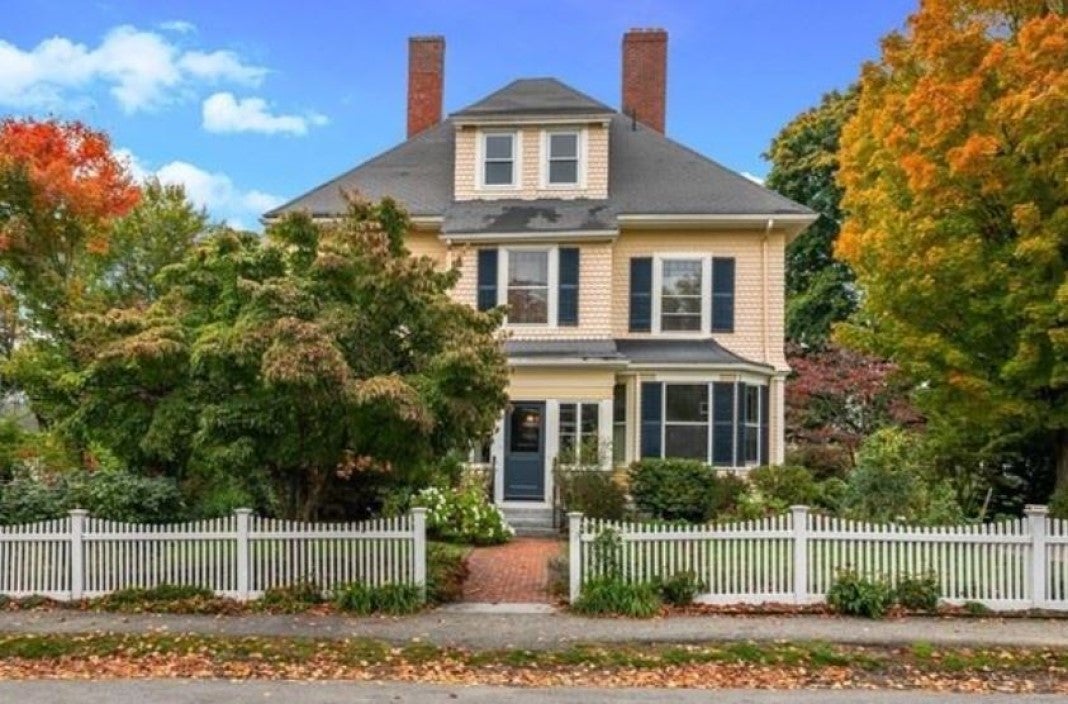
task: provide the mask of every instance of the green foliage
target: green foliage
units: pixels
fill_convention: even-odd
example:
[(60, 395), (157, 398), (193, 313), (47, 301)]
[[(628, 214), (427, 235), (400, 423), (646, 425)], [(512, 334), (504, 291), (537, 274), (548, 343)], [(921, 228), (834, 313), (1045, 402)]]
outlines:
[(128, 588), (115, 591), (92, 601), (92, 607), (104, 611), (130, 613), (215, 613), (225, 609), (225, 600), (220, 599), (209, 589), (188, 585), (162, 584), (151, 588)]
[(255, 604), (255, 608), (273, 613), (299, 613), (305, 611), (311, 607), (325, 602), (324, 593), (321, 587), (311, 580), (304, 579), (289, 585), (274, 587), (265, 590), (263, 595)]
[(753, 488), (782, 509), (795, 505), (815, 506), (820, 498), (820, 489), (811, 472), (804, 467), (792, 465), (760, 467), (753, 469), (748, 476)]
[(747, 490), (747, 483), (735, 474), (719, 472), (712, 467), (697, 460), (681, 459), (646, 459), (632, 465), (629, 471), (629, 490), (638, 509), (656, 519), (675, 521), (703, 522), (718, 516), (732, 513), (737, 509)]
[(660, 596), (665, 603), (679, 607), (691, 605), (698, 594), (702, 592), (706, 587), (697, 577), (696, 573), (692, 571), (684, 571), (676, 573), (661, 581), (657, 585)]
[(467, 551), (464, 547), (434, 542), (429, 542), (427, 550), (427, 602), (432, 605), (461, 601), (463, 594), (463, 587), (469, 573), (466, 558)]
[(1050, 517), (1068, 520), (1068, 486), (1064, 486), (1057, 490), (1050, 499), (1049, 506)]
[(861, 576), (853, 570), (840, 570), (827, 595), (827, 602), (833, 610), (840, 614), (877, 619), (883, 617), (894, 602), (894, 592), (889, 582), (882, 579), (869, 579)]
[(776, 136), (764, 157), (773, 163), (766, 182), (766, 186), (819, 212), (819, 219), (792, 242), (787, 249), (787, 278), (786, 331), (788, 339), (808, 345), (822, 345), (828, 338), (832, 324), (848, 317), (856, 307), (856, 297), (852, 285), (852, 273), (848, 266), (834, 258), (833, 249), (842, 217), (840, 205), (843, 190), (836, 182), (839, 140), (843, 125), (856, 110), (857, 90), (852, 86), (842, 94), (836, 91), (824, 95), (819, 105), (793, 118)]
[(902, 520), (912, 523), (929, 524), (951, 524), (963, 522), (964, 516), (951, 485), (943, 479), (930, 476), (922, 469), (918, 438), (896, 428), (887, 428), (877, 432), (867, 439), (860, 450), (857, 469), (850, 475), (847, 488), (842, 500), (843, 513), (848, 517), (860, 520), (883, 522)]
[(569, 596), (570, 588), (570, 573), (569, 560), (566, 553), (562, 553), (554, 556), (549, 559), (547, 567), (548, 577), (548, 591), (551, 596), (561, 598), (565, 598)]
[(897, 603), (910, 610), (915, 611), (932, 612), (936, 610), (942, 595), (938, 575), (932, 572), (919, 575), (902, 575), (898, 577), (894, 592), (894, 598)]
[(580, 596), (570, 608), (577, 613), (588, 615), (616, 615), (634, 618), (651, 618), (659, 613), (662, 605), (657, 585), (650, 583), (629, 583), (617, 577), (599, 577), (587, 581), (583, 586)]
[(119, 470), (103, 470), (92, 472), (78, 470), (58, 473), (20, 471), (12, 480), (0, 487), (0, 523), (23, 523), (62, 517), (75, 508), (84, 508), (97, 517), (121, 521), (141, 523), (161, 523), (178, 521), (185, 517), (185, 508), (181, 494), (173, 479), (140, 476)]
[(574, 470), (558, 469), (555, 474), (555, 483), (564, 511), (578, 511), (591, 518), (609, 520), (622, 520), (626, 514), (626, 495), (623, 489), (610, 473), (599, 469), (589, 470)]
[(962, 606), (963, 610), (968, 614), (972, 616), (986, 616), (992, 613), (992, 610), (983, 603), (974, 601), (967, 601)]
[(389, 584), (374, 586), (361, 583), (353, 583), (339, 588), (335, 593), (334, 604), (341, 611), (361, 615), (380, 613), (394, 615), (403, 615), (418, 612), (422, 607), (423, 603), (419, 587), (412, 585)]
[(480, 487), (472, 486), (458, 489), (432, 487), (422, 490), (412, 500), (412, 505), (427, 508), (427, 529), (431, 536), (444, 541), (484, 545), (504, 543), (510, 540), (514, 533), (497, 506), (490, 503), (485, 493)]

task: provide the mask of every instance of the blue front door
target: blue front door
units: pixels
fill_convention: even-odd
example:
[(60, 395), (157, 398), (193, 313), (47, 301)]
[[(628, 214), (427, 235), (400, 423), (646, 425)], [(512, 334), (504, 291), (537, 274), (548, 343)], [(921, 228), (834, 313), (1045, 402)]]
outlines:
[(545, 402), (513, 402), (508, 410), (505, 425), (504, 500), (543, 501), (545, 486)]

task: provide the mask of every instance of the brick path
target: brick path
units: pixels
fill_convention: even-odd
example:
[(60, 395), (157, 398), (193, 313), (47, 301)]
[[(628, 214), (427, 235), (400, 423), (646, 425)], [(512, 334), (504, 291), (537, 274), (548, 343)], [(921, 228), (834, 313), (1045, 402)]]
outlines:
[(548, 579), (547, 563), (551, 557), (561, 553), (565, 544), (555, 539), (533, 538), (517, 538), (504, 545), (474, 548), (468, 559), (470, 574), (465, 584), (463, 598), (464, 602), (491, 603), (548, 603), (550, 599), (547, 589)]

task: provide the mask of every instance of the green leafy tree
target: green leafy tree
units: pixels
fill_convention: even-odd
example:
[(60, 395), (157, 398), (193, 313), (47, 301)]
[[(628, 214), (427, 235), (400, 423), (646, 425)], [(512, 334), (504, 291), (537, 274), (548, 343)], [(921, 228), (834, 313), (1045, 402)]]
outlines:
[(223, 490), (235, 501), (257, 500), (263, 509), (273, 496), (279, 513), (304, 519), (347, 512), (336, 505), (340, 497), (368, 486), (410, 481), (439, 457), (489, 433), (505, 403), (506, 365), (496, 334), (501, 321), (499, 312), (482, 313), (449, 298), (459, 270), (440, 271), (429, 258), (412, 258), (404, 246), (407, 215), (389, 199), (376, 204), (353, 202), (348, 216), (336, 223), (320, 223), (296, 214), (270, 227), (264, 238), (225, 230), (207, 238), (182, 262), (166, 268), (158, 279), (164, 294), (145, 311), (115, 310), (87, 321), (83, 341), (99, 352), (77, 383), (78, 408), (69, 425), (86, 438), (97, 440), (130, 465), (150, 467), (180, 478), (190, 490), (206, 495)]
[(1068, 279), (1065, 272), (1068, 249), (1068, 70), (1068, 17), (1063, 3), (1028, 0), (925, 0), (904, 31), (884, 38), (882, 59), (864, 68), (857, 112), (843, 130), (839, 179), (846, 192), (843, 207), (848, 214), (835, 252), (852, 266), (865, 295), (857, 323), (844, 331), (845, 339), (892, 360), (919, 385), (916, 400), (934, 426), (966, 428), (973, 441), (991, 447), (1010, 446), (1041, 433), (1048, 457), (1055, 457), (1057, 484), (1068, 487)]
[(768, 187), (815, 210), (821, 217), (788, 246), (786, 257), (786, 332), (789, 340), (807, 346), (821, 347), (828, 338), (833, 323), (846, 319), (856, 307), (852, 273), (848, 265), (834, 257), (833, 249), (840, 230), (842, 189), (837, 182), (839, 141), (843, 125), (856, 110), (858, 93), (855, 86), (842, 93), (836, 91), (824, 95), (819, 105), (798, 115), (779, 131), (765, 157), (773, 163), (766, 182)]

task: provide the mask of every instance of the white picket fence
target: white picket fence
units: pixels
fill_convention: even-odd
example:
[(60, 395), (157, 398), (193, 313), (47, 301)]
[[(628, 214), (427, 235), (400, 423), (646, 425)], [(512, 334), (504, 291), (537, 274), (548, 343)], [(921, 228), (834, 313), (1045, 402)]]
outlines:
[[(1068, 521), (1049, 518), (1046, 506), (1028, 506), (1023, 519), (978, 525), (924, 527), (896, 524), (869, 524), (811, 513), (807, 507), (795, 506), (787, 514), (727, 524), (666, 525), (603, 521), (584, 518), (581, 513), (569, 513), (570, 600), (578, 598), (583, 583), (606, 568), (605, 557), (614, 562), (626, 581), (647, 581), (691, 570), (707, 589), (698, 601), (717, 604), (762, 603), (808, 604), (821, 602), (841, 569), (852, 569), (868, 577), (884, 577), (894, 582), (902, 575), (917, 576), (931, 571), (939, 576), (943, 598), (949, 603), (979, 602), (995, 610), (1045, 609), (1068, 610)], [(619, 540), (605, 556), (607, 543), (597, 543), (598, 537), (610, 530)]]
[(0, 595), (21, 596), (37, 594), (63, 600), (98, 596), (130, 587), (148, 588), (163, 584), (186, 585), (210, 589), (217, 594), (243, 600), (258, 597), (267, 589), (309, 581), (327, 590), (346, 583), (426, 585), (426, 508), (415, 508), (405, 516), (344, 523), (310, 523), (258, 517), (247, 509), (238, 509), (229, 517), (177, 524), (157, 525), (123, 523), (91, 517), (83, 510), (73, 510), (67, 518), (20, 525), (0, 526)]

